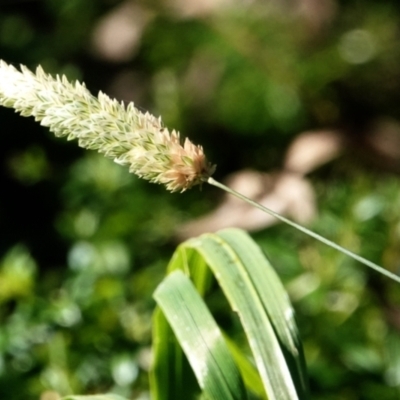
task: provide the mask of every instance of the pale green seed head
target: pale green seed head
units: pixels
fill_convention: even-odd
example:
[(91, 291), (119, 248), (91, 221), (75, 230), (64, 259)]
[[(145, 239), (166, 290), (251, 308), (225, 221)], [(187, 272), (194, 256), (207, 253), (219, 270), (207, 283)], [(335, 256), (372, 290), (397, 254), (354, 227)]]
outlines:
[(131, 172), (152, 182), (164, 184), (169, 191), (184, 191), (205, 181), (214, 172), (215, 167), (208, 162), (201, 146), (196, 146), (187, 139), (181, 144), (179, 133), (175, 131), (170, 132), (163, 125), (161, 119), (140, 111), (131, 103), (126, 106), (101, 92), (95, 97), (86, 89), (85, 85), (78, 82), (70, 83), (65, 76), (52, 77), (39, 66), (34, 73), (22, 65), (20, 71), (0, 59), (0, 105), (13, 108), (24, 116), (32, 116), (44, 126), (48, 127), (57, 137), (66, 136), (68, 140), (77, 139), (80, 147), (99, 151), (119, 164), (128, 165)]

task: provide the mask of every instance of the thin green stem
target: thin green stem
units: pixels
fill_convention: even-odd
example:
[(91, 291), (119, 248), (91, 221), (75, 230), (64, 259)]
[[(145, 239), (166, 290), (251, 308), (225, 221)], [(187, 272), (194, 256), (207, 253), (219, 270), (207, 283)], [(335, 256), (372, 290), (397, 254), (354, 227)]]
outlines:
[(209, 184), (217, 187), (231, 194), (253, 206), (267, 213), (285, 223), (308, 235), (333, 248), (369, 267), (394, 280), (400, 283), (400, 276), (397, 275), (370, 261), (331, 241), (308, 229), (284, 217), (270, 209), (250, 199), (238, 192), (222, 184), (210, 177), (207, 181)]

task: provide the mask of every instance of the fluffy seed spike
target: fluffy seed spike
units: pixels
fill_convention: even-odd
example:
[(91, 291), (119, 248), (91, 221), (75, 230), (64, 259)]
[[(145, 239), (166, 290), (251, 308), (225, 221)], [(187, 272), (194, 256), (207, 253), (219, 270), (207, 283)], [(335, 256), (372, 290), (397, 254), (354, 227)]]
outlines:
[(32, 116), (44, 126), (48, 127), (57, 136), (66, 136), (68, 140), (78, 139), (79, 146), (90, 149), (94, 149), (113, 159), (119, 164), (128, 165), (131, 172), (154, 183), (164, 184), (168, 190), (182, 192), (205, 181), (214, 171), (215, 167), (208, 162), (201, 146), (196, 146), (186, 138), (182, 147), (179, 133), (174, 130), (170, 133), (163, 125), (161, 119), (140, 111), (131, 103), (126, 106), (100, 92), (97, 98), (90, 94), (84, 83), (70, 83), (64, 75), (53, 77), (45, 73), (41, 66), (37, 66), (35, 74), (23, 65), (20, 71), (0, 59), (0, 105), (13, 108), (23, 116)]

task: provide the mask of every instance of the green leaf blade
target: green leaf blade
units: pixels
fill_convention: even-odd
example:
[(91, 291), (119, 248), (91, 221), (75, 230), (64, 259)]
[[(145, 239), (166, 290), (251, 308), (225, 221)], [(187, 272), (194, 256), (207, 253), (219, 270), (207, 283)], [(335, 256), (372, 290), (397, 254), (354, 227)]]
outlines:
[(196, 397), (201, 392), (193, 372), (169, 324), (161, 310), (156, 308), (153, 318), (153, 351), (154, 355), (150, 375), (150, 383), (152, 394), (152, 400), (166, 400), (182, 398), (183, 399), (191, 399)]
[(302, 393), (304, 397), (308, 391), (307, 376), (300, 340), (294, 317), (294, 311), (286, 291), (274, 269), (259, 247), (250, 237), (247, 233), (239, 229), (226, 229), (216, 233), (221, 237), (233, 248), (246, 269), (247, 273), (253, 284), (266, 311), (280, 341), (286, 350), (285, 354), (289, 353), (286, 357), (288, 363), (294, 366), (291, 369), (292, 377), (296, 379), (298, 392)]
[(99, 395), (70, 395), (62, 398), (62, 400), (127, 400), (127, 399), (115, 394), (101, 394)]
[[(232, 370), (237, 380), (238, 368), (248, 390), (260, 398), (272, 400), (292, 400), (308, 398), (305, 368), (301, 346), (293, 316), (293, 311), (287, 295), (274, 270), (259, 248), (246, 233), (237, 229), (228, 229), (212, 234), (206, 234), (181, 244), (175, 253), (168, 267), (169, 274), (156, 291), (155, 298), (159, 306), (164, 312), (176, 335), (175, 341), (176, 349), (181, 345), (196, 375), (204, 397), (218, 400), (229, 398), (236, 390), (225, 390), (226, 378), (230, 379), (225, 366), (220, 363), (210, 362), (205, 355), (210, 354), (217, 358), (233, 360), (238, 364)], [(256, 366), (254, 366), (246, 353), (223, 339), (200, 295), (205, 295), (210, 288), (213, 274), (233, 310), (238, 316), (245, 332)], [(218, 342), (224, 343), (223, 352), (216, 351), (206, 343), (213, 343), (210, 327), (205, 326), (202, 315), (206, 315), (218, 332)], [(171, 377), (176, 386), (182, 385), (186, 371), (171, 368)], [(159, 400), (181, 398), (190, 399), (194, 397), (169, 395), (153, 398)], [(188, 277), (192, 280), (191, 290), (196, 296), (182, 288), (187, 285)], [(165, 281), (169, 282), (169, 299), (164, 299)], [(198, 303), (183, 300), (198, 296)], [(189, 329), (189, 334), (184, 330), (196, 319), (194, 327)], [(159, 335), (159, 340), (171, 340), (171, 337)], [(160, 355), (156, 344), (155, 359)], [(168, 358), (174, 352), (170, 351), (165, 353)], [(155, 373), (155, 382), (160, 382)], [(241, 395), (237, 398), (245, 398)]]
[(241, 400), (246, 398), (246, 392), (240, 375), (219, 329), (202, 299), (189, 279), (181, 271), (174, 271), (160, 285), (156, 291), (154, 297), (169, 322), (193, 369), (205, 398), (219, 400)]
[(185, 245), (192, 248), (196, 248), (213, 271), (233, 310), (238, 313), (249, 342), (259, 372), (269, 399), (292, 400), (299, 398), (286, 361), (274, 330), (257, 291), (246, 269), (236, 251), (218, 234), (204, 234), (199, 238), (189, 240)]

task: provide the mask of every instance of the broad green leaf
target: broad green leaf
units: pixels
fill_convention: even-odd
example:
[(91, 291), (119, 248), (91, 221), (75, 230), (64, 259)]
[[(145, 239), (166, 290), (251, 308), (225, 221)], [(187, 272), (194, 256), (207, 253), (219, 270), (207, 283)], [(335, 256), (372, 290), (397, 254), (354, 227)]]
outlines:
[(190, 280), (180, 271), (174, 271), (160, 284), (155, 293), (154, 297), (171, 326), (191, 365), (203, 392), (204, 398), (211, 400), (241, 400), (247, 397), (241, 377), (218, 327), (204, 302)]
[[(217, 280), (233, 311), (238, 314), (252, 351), (260, 379), (256, 379), (250, 364), (245, 364), (245, 357), (241, 358), (229, 347), (244, 377), (246, 386), (261, 397), (266, 397), (271, 400), (290, 400), (307, 398), (307, 389), (302, 351), (293, 317), (293, 311), (284, 289), (275, 272), (258, 247), (246, 233), (237, 229), (227, 229), (213, 234), (207, 234), (189, 240), (178, 247), (168, 267), (169, 274), (179, 268), (189, 275), (201, 296), (206, 293), (210, 285), (211, 272)], [(265, 394), (260, 395), (260, 380)], [(180, 379), (178, 374), (172, 377), (177, 383)]]
[(153, 359), (152, 368), (150, 372), (150, 382), (152, 394), (152, 400), (189, 399), (197, 398), (200, 392), (200, 389), (193, 372), (167, 320), (159, 308), (155, 310), (153, 321)]
[(269, 261), (249, 235), (238, 229), (230, 229), (218, 232), (218, 235), (226, 241), (235, 251), (247, 271), (248, 275), (254, 286), (276, 332), (286, 351), (283, 353), (290, 355), (290, 358), (286, 357), (288, 363), (294, 364), (294, 368), (291, 368), (292, 378), (295, 378), (298, 382), (297, 388), (304, 394), (308, 391), (307, 383), (306, 370), (296, 324), (294, 318), (294, 311), (291, 305), (289, 298), (283, 285)]
[(267, 394), (270, 399), (294, 400), (298, 398), (296, 390), (287, 364), (277, 337), (257, 291), (249, 276), (246, 268), (234, 249), (218, 234), (207, 234), (195, 239), (190, 240), (185, 244), (196, 250), (202, 257), (212, 270), (230, 304), (233, 311), (237, 312), (241, 321)]
[(238, 229), (231, 229), (218, 232), (218, 236), (222, 238), (235, 252), (241, 263), (246, 270), (249, 278), (257, 291), (259, 297), (273, 324), (279, 338), (282, 342), (292, 353), (298, 352), (296, 342), (297, 338), (297, 330), (294, 319), (294, 312), (289, 300), (288, 296), (280, 280), (269, 262), (261, 250), (249, 236), (244, 232)]
[[(154, 311), (153, 326), (153, 359), (152, 368), (150, 372), (150, 380), (152, 395), (152, 400), (187, 399), (197, 398), (200, 392), (200, 389), (193, 372), (174, 334), (160, 309), (158, 308)], [(197, 288), (200, 293), (204, 293), (212, 277), (211, 271), (202, 262), (196, 266), (196, 260), (188, 260), (189, 255), (185, 250), (178, 247), (173, 256), (169, 264), (168, 271), (181, 270), (188, 274), (191, 273), (198, 283)]]
[(127, 399), (115, 394), (102, 394), (98, 395), (73, 395), (67, 396), (62, 398), (62, 400), (127, 400)]
[(203, 258), (199, 257), (198, 253), (187, 246), (187, 241), (177, 248), (167, 268), (167, 272), (170, 273), (176, 270), (183, 270), (188, 275), (189, 275), (200, 295), (204, 295), (209, 288), (210, 284), (212, 281), (212, 271), (208, 267)]
[(224, 335), (225, 340), (232, 355), (240, 371), (246, 386), (250, 391), (260, 399), (267, 399), (267, 397), (260, 376), (257, 371), (254, 365), (244, 353), (241, 348), (239, 348), (235, 342), (226, 335)]

